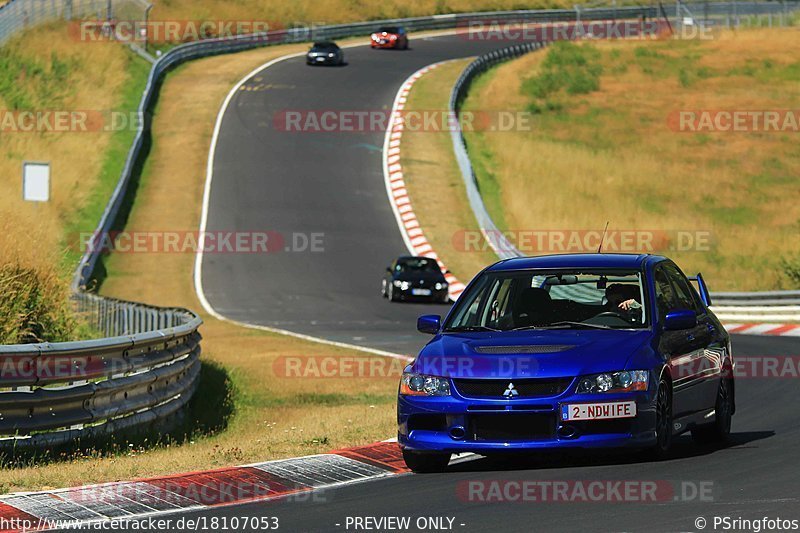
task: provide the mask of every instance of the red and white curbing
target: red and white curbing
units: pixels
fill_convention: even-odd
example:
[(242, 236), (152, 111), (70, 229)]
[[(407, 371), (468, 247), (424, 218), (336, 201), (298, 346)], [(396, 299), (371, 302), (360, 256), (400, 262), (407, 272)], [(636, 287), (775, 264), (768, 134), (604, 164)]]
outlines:
[(759, 323), (726, 323), (725, 328), (730, 334), (747, 335), (780, 336), (787, 336), (800, 337), (800, 324), (781, 324)]
[[(365, 446), (346, 449), (324, 454), (266, 462), (245, 466), (123, 482), (117, 482), (39, 492), (13, 494), (0, 497), (0, 531), (31, 531), (53, 529), (75, 529), (90, 523), (129, 521), (122, 529), (136, 529), (133, 522), (163, 515), (286, 497), (299, 497), (313, 490), (325, 489), (408, 472), (397, 442), (383, 442)], [(175, 521), (172, 526), (160, 529), (175, 529)]]
[(445, 265), (438, 256), (425, 236), (414, 211), (405, 184), (402, 166), (400, 161), (401, 143), (404, 127), (402, 112), (406, 105), (409, 93), (414, 83), (426, 73), (447, 62), (443, 61), (425, 67), (412, 74), (402, 85), (395, 99), (384, 144), (383, 157), (384, 176), (389, 199), (405, 242), (409, 250), (413, 255), (429, 257), (436, 260), (442, 270), (449, 285), (449, 293), (452, 300), (456, 300), (466, 287), (454, 275), (448, 272)]

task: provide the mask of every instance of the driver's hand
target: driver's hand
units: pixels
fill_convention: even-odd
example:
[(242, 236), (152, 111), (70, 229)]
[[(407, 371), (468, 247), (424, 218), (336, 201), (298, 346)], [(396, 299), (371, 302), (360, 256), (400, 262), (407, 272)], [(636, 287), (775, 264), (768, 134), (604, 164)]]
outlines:
[(618, 307), (623, 310), (628, 311), (634, 309), (638, 309), (642, 306), (634, 299), (629, 299), (620, 303)]

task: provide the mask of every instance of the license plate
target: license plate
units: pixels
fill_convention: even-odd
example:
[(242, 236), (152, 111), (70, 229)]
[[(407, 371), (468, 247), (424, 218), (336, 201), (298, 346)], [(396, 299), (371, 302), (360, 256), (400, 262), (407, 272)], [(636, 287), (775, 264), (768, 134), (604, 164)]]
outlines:
[(432, 293), (430, 289), (412, 289), (412, 295), (419, 296), (428, 296)]
[(320, 62), (324, 62), (325, 60), (325, 58), (323, 57), (318, 57), (317, 56), (316, 61)]
[(381, 41), (380, 39), (380, 44), (386, 44), (387, 42), (386, 40), (382, 39)]
[(564, 421), (581, 420), (599, 420), (604, 419), (627, 418), (635, 417), (637, 412), (636, 407), (636, 403), (632, 401), (626, 402), (609, 402), (597, 403), (561, 404), (561, 418)]

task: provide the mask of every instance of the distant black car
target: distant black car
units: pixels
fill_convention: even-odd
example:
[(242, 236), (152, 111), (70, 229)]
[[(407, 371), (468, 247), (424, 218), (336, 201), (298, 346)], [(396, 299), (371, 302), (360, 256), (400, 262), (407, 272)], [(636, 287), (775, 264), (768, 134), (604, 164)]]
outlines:
[(392, 301), (407, 300), (425, 300), (445, 303), (449, 303), (448, 284), (436, 260), (425, 257), (401, 256), (386, 269), (381, 289), (382, 295)]
[(315, 42), (308, 52), (306, 58), (307, 65), (340, 65), (344, 64), (344, 53), (340, 47), (335, 43), (330, 41), (324, 41), (320, 42)]

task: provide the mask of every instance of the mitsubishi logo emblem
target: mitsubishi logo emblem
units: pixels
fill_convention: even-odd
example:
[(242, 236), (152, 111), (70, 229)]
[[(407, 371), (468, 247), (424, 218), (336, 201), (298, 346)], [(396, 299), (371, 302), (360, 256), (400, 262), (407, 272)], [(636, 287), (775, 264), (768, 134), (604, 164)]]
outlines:
[(511, 381), (503, 394), (504, 397), (508, 397), (509, 398), (513, 397), (518, 396), (518, 392), (515, 388), (514, 384)]

